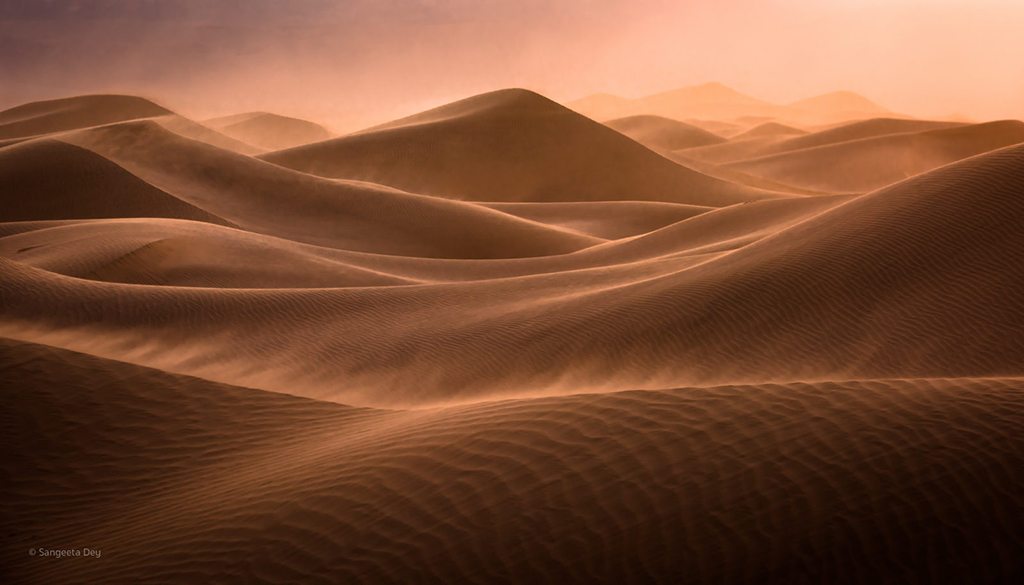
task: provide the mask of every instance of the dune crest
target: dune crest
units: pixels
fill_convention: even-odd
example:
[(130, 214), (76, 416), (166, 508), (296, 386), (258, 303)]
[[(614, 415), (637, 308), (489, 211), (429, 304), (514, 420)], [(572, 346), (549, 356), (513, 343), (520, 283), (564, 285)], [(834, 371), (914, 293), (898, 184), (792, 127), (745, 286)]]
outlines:
[(773, 193), (720, 181), (674, 163), (617, 132), (577, 114), (533, 92), (513, 88), (481, 95), (344, 137), (263, 155), (262, 160), (318, 176), (375, 182), (418, 193), (464, 200), (496, 202), (554, 202), (631, 200), (656, 201), (716, 207), (786, 194)]

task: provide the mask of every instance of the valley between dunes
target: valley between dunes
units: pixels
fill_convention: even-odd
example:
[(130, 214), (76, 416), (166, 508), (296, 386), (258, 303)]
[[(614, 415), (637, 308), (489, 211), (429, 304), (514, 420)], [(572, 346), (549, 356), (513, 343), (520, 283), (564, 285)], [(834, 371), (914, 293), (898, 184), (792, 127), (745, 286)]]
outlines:
[[(0, 369), (3, 379), (2, 581), (13, 583), (1011, 583), (1024, 577), (1024, 123), (1012, 120), (973, 123), (910, 119), (844, 92), (777, 107), (711, 84), (636, 100), (597, 95), (566, 107), (525, 89), (501, 89), (340, 137), (315, 123), (258, 111), (201, 122), (140, 97), (99, 95), (30, 103), (0, 113)], [(103, 550), (99, 559), (46, 559), (25, 552), (79, 547)]]

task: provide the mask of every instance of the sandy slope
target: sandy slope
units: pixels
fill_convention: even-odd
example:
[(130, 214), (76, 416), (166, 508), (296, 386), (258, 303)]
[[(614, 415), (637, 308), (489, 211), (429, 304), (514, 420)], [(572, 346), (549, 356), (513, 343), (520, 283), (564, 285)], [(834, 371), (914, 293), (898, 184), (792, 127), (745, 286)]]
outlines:
[(646, 115), (639, 115), (615, 119), (604, 123), (610, 127), (653, 149), (661, 151), (669, 151), (721, 143), (726, 142), (724, 138), (696, 126), (675, 120), (658, 116)]
[[(750, 381), (865, 377), (1010, 375), (1016, 371), (1023, 346), (1024, 315), (1017, 258), (1022, 248), (1019, 226), (1023, 146), (972, 159), (856, 199), (808, 198), (750, 204), (701, 215), (632, 240), (604, 244), (579, 253), (586, 263), (542, 267), (560, 258), (506, 262), (528, 274), (513, 277), (502, 265), (479, 269), (493, 271), (489, 280), (382, 289), (227, 291), (160, 289), (74, 280), (5, 261), (3, 297), (10, 318), (6, 333), (129, 361), (218, 380), (364, 404), (404, 404), (481, 398), (509, 394)], [(197, 306), (217, 320), (192, 323)], [(15, 333), (25, 322), (34, 324), (31, 333)], [(459, 307), (459, 320), (449, 318), (451, 307)]]
[[(1009, 120), (972, 125), (960, 126), (916, 132), (892, 134), (833, 143), (747, 159), (731, 164), (730, 168), (804, 188), (838, 192), (864, 191), (881, 187), (902, 179), (966, 157), (1024, 141), (1024, 122)], [(796, 141), (811, 138), (806, 136), (791, 140)]]
[[(3, 341), (3, 368), (21, 382), (18, 388), (5, 387), (2, 401), (22, 415), (1, 427), (5, 444), (33, 444), (2, 462), (13, 480), (3, 483), (0, 507), (17, 528), (4, 534), (3, 562), (16, 582), (166, 582), (481, 583), (537, 581), (598, 582), (860, 583), (881, 577), (901, 582), (1008, 582), (1019, 569), (1016, 556), (1024, 542), (1014, 517), (1024, 503), (1020, 491), (1007, 489), (1024, 481), (1024, 454), (1017, 439), (1024, 430), (1024, 382), (1018, 379), (908, 380), (673, 389), (496, 402), (437, 410), (389, 411), (361, 409), (216, 384), (31, 344)], [(39, 559), (24, 554), (29, 547), (57, 548), (72, 545), (101, 549), (100, 559)]]
[[(804, 134), (771, 124), (719, 145), (660, 154), (530, 92), (512, 90), (478, 96), (356, 134), (257, 157), (231, 144), (232, 138), (170, 113), (154, 114), (132, 99), (106, 117), (58, 117), (53, 107), (22, 109), (34, 129), (0, 147), (0, 440), (15, 447), (0, 462), (0, 580), (19, 583), (255, 582), (478, 583), (798, 583), (1013, 582), (1024, 574), (1019, 552), (1024, 419), (1024, 144), (989, 151), (1020, 133), (1020, 123), (944, 126), (918, 121), (864, 121)], [(805, 189), (741, 168), (685, 158), (690, 151), (755, 144), (778, 152), (751, 162), (769, 167), (788, 160)], [(869, 165), (874, 180), (961, 159), (863, 194), (821, 195), (869, 175), (835, 173), (846, 165)], [(28, 549), (82, 547), (101, 548), (100, 559), (49, 559), (25, 554)], [(800, 107), (830, 109), (859, 102), (841, 93)], [(833, 183), (814, 184), (816, 169), (831, 169)]]
[(173, 112), (148, 100), (133, 96), (111, 95), (91, 95), (30, 103), (0, 112), (0, 139), (20, 138), (135, 119), (167, 115)]
[[(192, 219), (220, 218), (219, 222), (307, 243), (375, 252), (463, 258), (531, 256), (573, 251), (604, 240), (548, 226), (475, 205), (417, 195), (365, 183), (331, 181), (297, 173), (248, 157), (175, 135), (151, 120), (112, 125), (61, 135), (56, 147), (91, 157), (89, 164), (103, 168), (80, 171), (68, 163), (50, 167), (55, 155), (28, 150), (40, 148), (33, 142), (0, 150), (0, 165), (16, 154), (21, 157), (7, 165), (20, 179), (0, 186), (10, 205), (4, 207), (8, 219), (68, 219), (143, 215)], [(81, 200), (61, 188), (76, 182), (84, 173), (98, 194)], [(29, 196), (52, 182), (53, 202)], [(150, 204), (155, 195), (136, 201), (140, 193), (155, 192), (167, 200)], [(34, 217), (36, 207), (45, 204), (50, 211), (46, 217)], [(188, 217), (175, 206), (201, 210)], [(126, 205), (141, 207), (138, 212), (124, 211)], [(62, 207), (63, 199), (75, 204), (73, 208)], [(89, 205), (79, 212), (76, 207)]]
[(962, 123), (925, 120), (911, 120), (888, 118), (874, 118), (839, 125), (810, 133), (787, 126), (774, 123), (767, 123), (732, 137), (728, 142), (683, 150), (677, 152), (687, 158), (706, 162), (726, 163), (821, 146), (833, 145), (855, 140), (899, 134), (915, 133), (967, 125)]
[(235, 139), (270, 150), (278, 150), (328, 139), (332, 136), (327, 129), (320, 125), (309, 121), (266, 112), (248, 112), (204, 121), (206, 124)]
[(733, 139), (740, 139), (767, 136), (801, 135), (809, 133), (807, 131), (797, 128), (774, 122), (766, 122), (736, 135), (731, 137)]
[(720, 206), (778, 195), (720, 181), (674, 163), (617, 132), (573, 112), (537, 94), (524, 90), (504, 90), (477, 96), (386, 125), (336, 139), (263, 155), (264, 160), (316, 175), (376, 182), (415, 192), (466, 200), (555, 202), (615, 200), (642, 200), (713, 206)]

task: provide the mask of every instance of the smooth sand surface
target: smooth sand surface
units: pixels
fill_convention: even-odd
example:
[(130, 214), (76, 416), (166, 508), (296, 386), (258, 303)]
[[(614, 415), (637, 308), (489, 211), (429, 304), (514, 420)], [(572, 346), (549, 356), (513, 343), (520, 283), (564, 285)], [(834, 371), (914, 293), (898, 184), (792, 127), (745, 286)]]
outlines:
[(313, 122), (266, 112), (250, 112), (205, 121), (205, 124), (237, 140), (269, 150), (278, 150), (329, 139), (332, 135), (326, 128)]
[[(891, 118), (856, 120), (816, 132), (769, 121), (714, 145), (671, 149), (658, 142), (707, 132), (683, 123), (646, 116), (618, 132), (524, 89), (479, 95), (361, 132), (268, 153), (226, 128), (255, 119), (250, 113), (200, 125), (140, 98), (88, 97), (26, 105), (0, 114), (10, 140), (0, 144), (0, 354), (5, 479), (0, 483), (5, 583), (857, 583), (1014, 582), (1021, 574), (1024, 444), (1024, 139), (1020, 122), (960, 124)], [(102, 549), (102, 558), (50, 560), (25, 551), (78, 547)], [(865, 106), (842, 92), (798, 106), (806, 111)], [(726, 164), (705, 153), (731, 146), (739, 160)]]
[(687, 123), (658, 116), (638, 115), (608, 121), (604, 123), (614, 129), (653, 149), (669, 151), (723, 143), (726, 139), (701, 128)]

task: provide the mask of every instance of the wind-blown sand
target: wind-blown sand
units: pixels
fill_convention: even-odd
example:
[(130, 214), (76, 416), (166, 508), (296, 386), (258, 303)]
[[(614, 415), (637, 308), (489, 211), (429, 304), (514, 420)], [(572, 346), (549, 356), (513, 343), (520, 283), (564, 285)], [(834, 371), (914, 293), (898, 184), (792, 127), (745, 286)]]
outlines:
[[(971, 124), (879, 118), (813, 131), (769, 122), (730, 138), (652, 115), (604, 126), (529, 91), (504, 89), (353, 134), (262, 154), (265, 143), (228, 130), (252, 115), (198, 124), (141, 98), (98, 96), (33, 104), (0, 113), (0, 198), (0, 361), (5, 409), (0, 441), (14, 448), (2, 463), (3, 576), (15, 583), (275, 582), (372, 583), (801, 583), (1012, 582), (1024, 575), (1024, 534), (1017, 528), (1024, 494), (1024, 135), (1018, 122)], [(819, 114), (869, 106), (842, 92), (786, 107)], [(101, 558), (49, 560), (25, 551), (77, 547), (102, 549)], [(258, 117), (252, 127), (273, 135), (271, 118)]]

